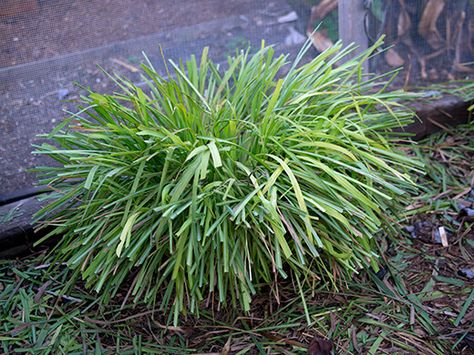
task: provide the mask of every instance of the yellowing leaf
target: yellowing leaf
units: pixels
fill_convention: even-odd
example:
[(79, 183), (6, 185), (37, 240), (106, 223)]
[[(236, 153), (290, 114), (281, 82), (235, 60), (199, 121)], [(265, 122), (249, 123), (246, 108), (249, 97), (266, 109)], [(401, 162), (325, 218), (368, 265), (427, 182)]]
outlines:
[(122, 230), (120, 237), (120, 241), (117, 247), (116, 252), (117, 256), (120, 257), (123, 249), (125, 247), (123, 246), (128, 247), (130, 243), (131, 231), (134, 223), (140, 213), (136, 212), (129, 217), (123, 229)]

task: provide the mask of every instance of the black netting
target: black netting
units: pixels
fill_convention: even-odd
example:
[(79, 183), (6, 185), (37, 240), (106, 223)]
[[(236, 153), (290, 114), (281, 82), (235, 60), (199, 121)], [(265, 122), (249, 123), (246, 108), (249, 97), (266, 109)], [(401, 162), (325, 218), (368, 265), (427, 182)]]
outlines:
[(425, 86), (431, 83), (462, 79), (470, 79), (474, 70), (474, 2), (466, 0), (447, 1), (443, 0), (392, 0), (380, 1), (372, 0), (367, 22), (368, 26), (367, 34), (372, 41), (384, 33), (386, 37), (385, 42), (389, 49), (380, 56), (374, 59), (371, 67), (373, 71), (383, 72), (400, 67), (404, 67), (395, 84), (407, 86)]
[(138, 67), (143, 60), (143, 50), (158, 69), (164, 70), (160, 50), (161, 46), (167, 59), (185, 59), (195, 52), (198, 56), (206, 45), (210, 47), (210, 57), (216, 61), (224, 63), (227, 56), (233, 54), (237, 48), (260, 48), (262, 38), (269, 44), (274, 44), (278, 53), (295, 53), (305, 39), (304, 29), (309, 11), (309, 4), (290, 4), (285, 1), (245, 0), (232, 1), (208, 0), (192, 1), (178, 0), (2, 0), (0, 4), (0, 164), (0, 193), (30, 186), (34, 180), (34, 175), (25, 172), (42, 160), (31, 155), (31, 144), (37, 142), (36, 134), (48, 131), (66, 115), (63, 110), (74, 109), (74, 101), (83, 91), (75, 83), (104, 92), (113, 91), (113, 84), (101, 72), (99, 66), (110, 72), (126, 75), (136, 83), (141, 83)]
[[(204, 46), (210, 46), (210, 55), (216, 62), (225, 62), (225, 58), (237, 48), (260, 47), (262, 38), (269, 44), (274, 44), (278, 53), (296, 53), (310, 33), (314, 47), (311, 57), (338, 40), (338, 19), (346, 20), (347, 14), (338, 14), (338, 0), (236, 0), (232, 1), (208, 0), (0, 0), (0, 167), (0, 193), (31, 185), (35, 177), (25, 171), (41, 161), (29, 153), (36, 134), (48, 131), (66, 115), (61, 110), (74, 109), (74, 100), (83, 92), (75, 83), (104, 92), (113, 90), (113, 85), (101, 72), (98, 65), (108, 71), (126, 75), (137, 83), (142, 82), (137, 69), (143, 60), (142, 51), (146, 53), (157, 69), (163, 68), (160, 50), (161, 45), (167, 58), (187, 58), (194, 53), (199, 54)], [(403, 70), (394, 85), (423, 85), (432, 82), (469, 78), (473, 67), (473, 2), (466, 0), (354, 0), (365, 6), (365, 12), (360, 15), (365, 41), (371, 42), (384, 32), (391, 48), (372, 61), (371, 70), (381, 72), (403, 66)]]

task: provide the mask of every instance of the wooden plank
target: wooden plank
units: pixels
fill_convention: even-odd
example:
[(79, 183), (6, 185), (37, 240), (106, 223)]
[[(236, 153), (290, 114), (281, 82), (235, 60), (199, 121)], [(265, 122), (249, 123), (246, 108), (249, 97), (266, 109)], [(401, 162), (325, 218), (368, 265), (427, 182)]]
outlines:
[(28, 188), (15, 191), (10, 193), (0, 194), (0, 207), (14, 202), (41, 194), (45, 192), (49, 192), (51, 190), (46, 186), (36, 186), (34, 187)]
[(11, 257), (15, 256), (19, 254), (33, 250), (33, 243), (40, 238), (43, 233), (35, 233), (32, 221), (33, 215), (41, 208), (42, 204), (36, 197), (30, 197), (28, 198), (0, 206), (0, 258)]
[(445, 128), (454, 127), (457, 125), (467, 123), (471, 114), (467, 110), (470, 105), (472, 105), (472, 102), (467, 102), (458, 97), (448, 95), (439, 99), (414, 102), (409, 104), (409, 108), (416, 112), (417, 118), (411, 125), (395, 130), (413, 133), (415, 136), (411, 138), (415, 140), (420, 140), (434, 133), (442, 130)]
[[(340, 38), (344, 46), (354, 43), (357, 45), (357, 49), (349, 55), (348, 54), (347, 59), (351, 59), (362, 52), (368, 49), (368, 39), (365, 32), (364, 21), (366, 13), (363, 0), (339, 0), (338, 13), (339, 39)], [(368, 73), (368, 62), (365, 62), (363, 66), (364, 72)]]

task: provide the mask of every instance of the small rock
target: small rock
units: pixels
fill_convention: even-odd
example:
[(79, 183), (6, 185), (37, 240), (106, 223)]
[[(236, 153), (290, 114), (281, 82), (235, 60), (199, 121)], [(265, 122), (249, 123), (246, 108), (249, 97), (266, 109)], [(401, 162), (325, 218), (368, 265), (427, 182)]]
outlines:
[(288, 46), (297, 45), (305, 42), (306, 41), (306, 37), (300, 33), (295, 29), (293, 27), (289, 27), (289, 30), (290, 32), (286, 37), (284, 41), (285, 45)]
[(422, 94), (423, 97), (437, 97), (441, 95), (441, 92), (436, 90), (426, 90), (428, 91), (423, 91)]
[(239, 18), (247, 23), (251, 22), (250, 21), (248, 17), (244, 15), (240, 15)]
[(461, 209), (458, 215), (458, 219), (465, 218), (469, 219), (470, 220), (474, 218), (474, 209), (472, 208), (465, 207)]
[(293, 22), (297, 20), (298, 20), (298, 16), (296, 12), (294, 11), (292, 11), (287, 14), (283, 16), (278, 17), (277, 19), (278, 23), (284, 23)]
[(331, 355), (333, 352), (333, 343), (332, 341), (317, 337), (314, 337), (311, 342), (308, 348), (307, 353), (309, 355)]
[(387, 275), (388, 271), (386, 268), (383, 267), (382, 266), (376, 274), (377, 278), (380, 278), (378, 279), (383, 280), (386, 275)]
[(70, 93), (68, 89), (59, 89), (57, 93), (58, 99), (61, 100), (65, 99), (69, 94)]
[(470, 268), (462, 268), (458, 270), (458, 275), (461, 276), (468, 278), (470, 280), (474, 279), (474, 270)]
[(474, 202), (474, 189), (473, 187), (470, 191), (468, 199), (469, 201)]
[(420, 238), (421, 236), (422, 240), (426, 235), (431, 235), (431, 234), (433, 227), (432, 223), (425, 221), (421, 221), (423, 222), (417, 222), (413, 224), (415, 225), (405, 227), (405, 230), (410, 234), (412, 238)]
[(412, 238), (416, 238), (417, 236), (416, 237), (415, 227), (413, 226), (406, 226), (405, 225), (404, 230), (409, 233)]
[[(474, 333), (468, 333), (464, 338), (464, 343), (468, 344), (467, 345), (470, 349), (474, 349)], [(461, 332), (460, 336), (464, 335)]]
[(407, 226), (404, 228), (407, 232), (411, 233), (415, 231), (415, 227), (413, 226)]

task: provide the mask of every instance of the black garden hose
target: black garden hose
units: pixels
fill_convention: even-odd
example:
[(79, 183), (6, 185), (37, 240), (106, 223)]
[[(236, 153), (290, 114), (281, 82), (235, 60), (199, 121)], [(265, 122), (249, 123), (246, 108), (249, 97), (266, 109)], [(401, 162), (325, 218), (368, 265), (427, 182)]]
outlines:
[(52, 191), (46, 186), (39, 186), (35, 187), (31, 187), (3, 194), (0, 194), (0, 206), (6, 205), (14, 202), (34, 196), (47, 192)]

